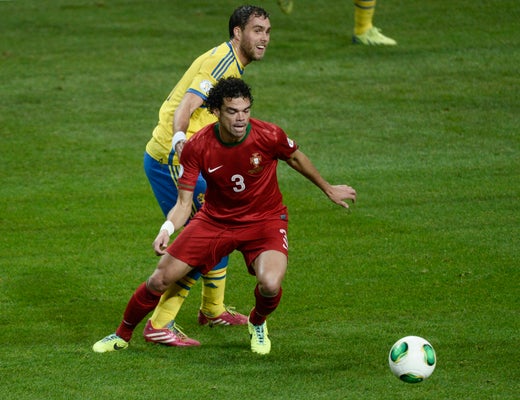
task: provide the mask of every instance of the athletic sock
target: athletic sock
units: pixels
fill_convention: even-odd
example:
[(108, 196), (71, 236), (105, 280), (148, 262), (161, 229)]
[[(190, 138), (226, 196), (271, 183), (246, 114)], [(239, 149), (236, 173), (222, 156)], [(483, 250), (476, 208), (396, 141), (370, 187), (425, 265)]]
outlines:
[(174, 284), (163, 294), (150, 319), (153, 327), (158, 329), (166, 327), (167, 324), (175, 320), (180, 309), (186, 298), (189, 294), (192, 287), (196, 282), (201, 273), (199, 273), (192, 275), (192, 271)]
[(213, 269), (206, 274), (202, 276), (203, 280), (201, 310), (206, 316), (213, 318), (218, 316), (225, 312), (224, 300), (225, 294), (227, 263), (227, 256), (226, 259), (226, 263), (223, 267), (219, 264)]
[(354, 0), (355, 9), (354, 14), (354, 35), (361, 35), (373, 27), (372, 22), (376, 4), (376, 0)]
[(128, 303), (124, 313), (122, 322), (116, 330), (116, 334), (126, 341), (130, 341), (135, 328), (144, 318), (149, 312), (153, 310), (159, 301), (161, 294), (157, 292), (149, 290), (144, 281), (135, 291)]
[(262, 295), (257, 285), (254, 292), (256, 300), (255, 305), (249, 316), (249, 321), (254, 325), (260, 325), (264, 323), (268, 315), (272, 313), (278, 306), (280, 302), (282, 295), (282, 287), (280, 287), (278, 294), (272, 297), (267, 297)]

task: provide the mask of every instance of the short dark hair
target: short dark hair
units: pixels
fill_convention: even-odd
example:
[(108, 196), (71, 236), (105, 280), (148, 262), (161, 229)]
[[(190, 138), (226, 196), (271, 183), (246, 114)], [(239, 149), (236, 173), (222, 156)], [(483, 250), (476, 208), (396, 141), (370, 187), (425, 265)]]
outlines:
[(243, 5), (235, 9), (229, 20), (229, 35), (230, 39), (234, 37), (233, 31), (235, 27), (239, 26), (241, 30), (244, 30), (246, 25), (251, 17), (260, 17), (269, 18), (269, 14), (267, 11), (260, 7), (249, 5)]
[(220, 109), (224, 102), (224, 98), (245, 98), (250, 100), (250, 104), (253, 105), (253, 97), (251, 93), (251, 89), (246, 82), (239, 78), (231, 77), (220, 79), (214, 87), (209, 91), (206, 103), (208, 111), (212, 113), (215, 109)]

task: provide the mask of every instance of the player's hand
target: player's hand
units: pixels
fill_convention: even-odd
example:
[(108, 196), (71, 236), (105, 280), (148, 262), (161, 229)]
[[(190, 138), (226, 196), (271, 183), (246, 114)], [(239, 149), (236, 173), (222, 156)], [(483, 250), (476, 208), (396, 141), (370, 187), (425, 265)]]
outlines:
[(170, 237), (168, 231), (164, 229), (161, 229), (153, 243), (153, 248), (156, 254), (156, 255), (161, 256), (165, 254), (166, 253), (166, 249), (168, 246), (169, 241)]
[(186, 142), (186, 140), (180, 140), (176, 145), (174, 150), (178, 157), (180, 159), (183, 148)]
[(328, 193), (328, 197), (335, 203), (343, 207), (348, 209), (350, 205), (346, 202), (349, 200), (353, 203), (355, 203), (357, 194), (354, 188), (346, 185), (332, 185)]

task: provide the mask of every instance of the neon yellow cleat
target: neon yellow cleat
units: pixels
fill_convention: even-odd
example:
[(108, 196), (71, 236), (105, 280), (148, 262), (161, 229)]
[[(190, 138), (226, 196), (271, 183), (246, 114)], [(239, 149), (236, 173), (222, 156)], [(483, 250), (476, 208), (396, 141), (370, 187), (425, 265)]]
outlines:
[(128, 343), (123, 339), (114, 333), (114, 334), (109, 335), (95, 343), (92, 348), (94, 352), (98, 353), (102, 353), (121, 350), (128, 348)]
[(393, 46), (398, 44), (394, 39), (387, 37), (382, 34), (380, 28), (372, 27), (364, 33), (360, 35), (353, 35), (353, 40), (352, 38), (354, 44), (373, 45), (384, 45)]
[(290, 14), (292, 12), (293, 8), (293, 1), (291, 0), (277, 0), (277, 2), (282, 12), (286, 14)]
[(248, 321), (248, 329), (250, 334), (251, 344), (251, 350), (255, 353), (264, 355), (269, 354), (271, 347), (271, 342), (268, 335), (268, 331), (267, 326), (265, 321), (262, 325), (254, 325)]

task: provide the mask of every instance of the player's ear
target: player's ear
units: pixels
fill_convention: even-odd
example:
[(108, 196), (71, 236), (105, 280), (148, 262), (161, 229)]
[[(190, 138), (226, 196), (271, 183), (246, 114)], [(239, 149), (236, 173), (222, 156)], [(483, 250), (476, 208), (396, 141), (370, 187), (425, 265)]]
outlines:
[(235, 26), (233, 29), (234, 38), (237, 38), (235, 39), (240, 40), (241, 38), (241, 34), (242, 32), (240, 26)]

